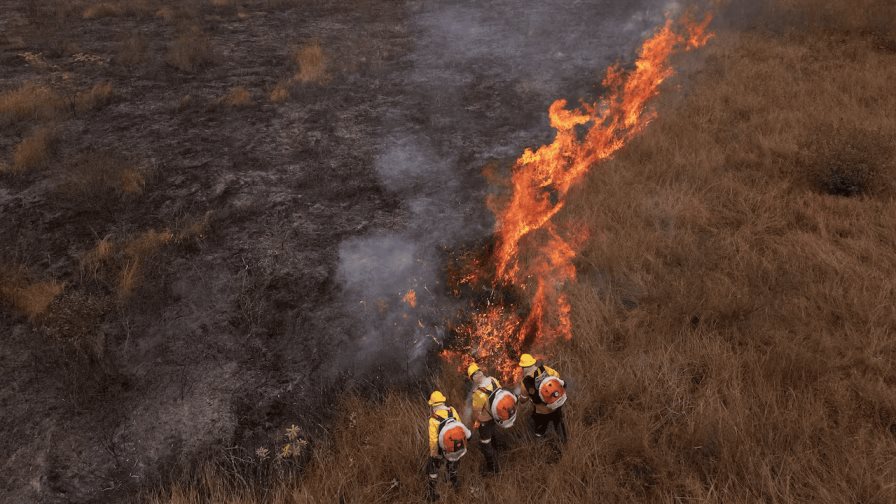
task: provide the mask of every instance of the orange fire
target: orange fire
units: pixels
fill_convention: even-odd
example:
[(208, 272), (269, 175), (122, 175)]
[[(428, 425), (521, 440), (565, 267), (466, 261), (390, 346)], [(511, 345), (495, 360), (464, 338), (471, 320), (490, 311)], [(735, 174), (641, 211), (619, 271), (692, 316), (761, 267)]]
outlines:
[(578, 108), (568, 108), (565, 100), (556, 100), (549, 109), (550, 124), (557, 131), (554, 141), (535, 150), (526, 149), (513, 167), (510, 183), (511, 195), (506, 201), (489, 201), (497, 222), (492, 289), (511, 287), (521, 292), (528, 300), (526, 317), (518, 316), (518, 306), (496, 304), (479, 311), (457, 332), (465, 347), (464, 351), (495, 367), (501, 376), (509, 378), (515, 369), (514, 360), (522, 351), (541, 347), (559, 338), (571, 338), (570, 304), (563, 287), (577, 277), (573, 261), (588, 236), (584, 230), (560, 229), (553, 219), (564, 207), (569, 190), (595, 165), (609, 158), (646, 127), (656, 116), (656, 112), (648, 108), (648, 102), (659, 94), (661, 84), (675, 73), (669, 61), (673, 54), (703, 46), (713, 35), (707, 30), (713, 16), (708, 15), (698, 23), (687, 15), (677, 22), (670, 20), (642, 45), (633, 69), (627, 71), (617, 65), (608, 69), (603, 83), (607, 93), (595, 104), (583, 104)]

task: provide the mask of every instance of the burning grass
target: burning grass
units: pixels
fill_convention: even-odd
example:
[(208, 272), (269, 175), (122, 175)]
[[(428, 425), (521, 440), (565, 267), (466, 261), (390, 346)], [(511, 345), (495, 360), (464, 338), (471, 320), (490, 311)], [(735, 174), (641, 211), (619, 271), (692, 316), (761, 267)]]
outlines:
[[(892, 328), (896, 326), (896, 240), (896, 201), (883, 186), (896, 175), (886, 139), (896, 138), (896, 95), (889, 90), (896, 77), (896, 55), (876, 49), (874, 34), (846, 26), (844, 31), (722, 34), (708, 49), (701, 73), (685, 95), (670, 94), (660, 100), (656, 121), (612, 158), (594, 167), (581, 186), (571, 187), (557, 223), (586, 227), (592, 234), (577, 256), (577, 282), (567, 284), (573, 338), (549, 348), (552, 364), (570, 379), (570, 443), (559, 459), (533, 440), (524, 422), (503, 436), (503, 474), (485, 479), (477, 474), (482, 461), (475, 449), (462, 461), (460, 490), (441, 489), (452, 501), (637, 502), (865, 502), (882, 504), (896, 501), (896, 401)], [(278, 481), (272, 489), (219, 473), (158, 495), (157, 503), (216, 502), (418, 502), (424, 494), (425, 402), (423, 394), (394, 394), (379, 402), (349, 398), (328, 442), (319, 446), (301, 481)], [(458, 406), (467, 393), (461, 376), (452, 368), (433, 381)], [(818, 181), (843, 179), (846, 172), (863, 197), (847, 198), (831, 195)]]

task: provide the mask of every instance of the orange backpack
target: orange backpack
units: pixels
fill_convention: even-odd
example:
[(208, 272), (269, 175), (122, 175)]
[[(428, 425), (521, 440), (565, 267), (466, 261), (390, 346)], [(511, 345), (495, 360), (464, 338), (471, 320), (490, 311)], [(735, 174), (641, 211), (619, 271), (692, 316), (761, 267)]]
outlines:
[(562, 406), (565, 402), (567, 398), (564, 382), (559, 377), (553, 376), (546, 372), (542, 365), (536, 370), (535, 380), (535, 384), (539, 397), (548, 408), (553, 410)]
[(504, 428), (510, 428), (515, 422), (517, 411), (517, 399), (516, 395), (506, 389), (498, 387), (496, 380), (492, 379), (492, 392), (484, 387), (480, 387), (480, 391), (488, 394), (488, 402), (489, 412), (497, 424)]
[(438, 434), (438, 443), (440, 450), (445, 458), (450, 461), (458, 461), (466, 452), (466, 443), (472, 434), (467, 427), (454, 416), (450, 408), (447, 412), (448, 416), (443, 419), (434, 414), (431, 416), (439, 421)]

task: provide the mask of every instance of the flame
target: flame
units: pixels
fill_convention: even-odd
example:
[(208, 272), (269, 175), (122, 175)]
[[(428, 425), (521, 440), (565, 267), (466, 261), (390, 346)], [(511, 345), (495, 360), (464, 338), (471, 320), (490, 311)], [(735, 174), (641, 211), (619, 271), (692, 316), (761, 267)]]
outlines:
[(402, 299), (406, 304), (412, 308), (415, 308), (417, 305), (417, 298), (416, 293), (414, 289), (410, 289), (404, 296)]
[[(577, 278), (574, 259), (588, 237), (586, 231), (579, 229), (562, 229), (552, 220), (564, 207), (569, 191), (592, 167), (609, 158), (636, 136), (657, 116), (647, 105), (660, 93), (660, 85), (675, 73), (669, 59), (674, 53), (700, 48), (714, 36), (708, 29), (713, 15), (707, 14), (700, 22), (685, 14), (677, 23), (670, 19), (651, 37), (644, 42), (632, 69), (627, 70), (618, 65), (609, 68), (603, 81), (606, 92), (596, 103), (570, 108), (565, 100), (555, 100), (548, 110), (551, 126), (557, 131), (553, 142), (535, 149), (526, 149), (513, 165), (509, 185), (511, 196), (502, 202), (492, 197), (488, 203), (496, 218), (495, 248), (491, 260), (494, 273), (488, 275), (483, 264), (470, 264), (455, 285), (491, 283), (490, 290), (513, 289), (528, 299), (526, 316), (519, 316), (520, 305), (510, 302), (490, 304), (475, 311), (465, 323), (455, 330), (461, 348), (442, 351), (442, 356), (464, 367), (474, 359), (490, 364), (505, 380), (519, 373), (515, 360), (521, 352), (543, 347), (558, 339), (568, 339), (572, 337), (571, 307), (563, 287)], [(495, 177), (493, 168), (488, 167), (486, 174), (491, 180)]]

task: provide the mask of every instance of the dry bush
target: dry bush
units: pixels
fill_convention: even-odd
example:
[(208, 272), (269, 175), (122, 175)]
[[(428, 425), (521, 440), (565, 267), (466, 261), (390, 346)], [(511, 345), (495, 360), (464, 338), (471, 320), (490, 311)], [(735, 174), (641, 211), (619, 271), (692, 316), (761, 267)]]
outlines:
[(13, 160), (10, 170), (13, 173), (21, 173), (43, 167), (48, 163), (54, 149), (54, 145), (56, 138), (56, 132), (54, 127), (39, 127), (21, 141), (15, 148), (13, 154)]
[(31, 281), (30, 276), (23, 267), (6, 265), (0, 267), (0, 302), (8, 305), (18, 312), (33, 320), (44, 314), (51, 303), (64, 290), (64, 284), (54, 280), (44, 281)]
[[(872, 186), (894, 176), (886, 148), (877, 140), (865, 147), (856, 139), (869, 131), (882, 140), (896, 138), (895, 54), (875, 50), (867, 34), (833, 35), (814, 32), (773, 36), (766, 33), (722, 34), (705, 49), (701, 72), (683, 95), (666, 95), (658, 105), (659, 117), (611, 161), (600, 164), (570, 196), (560, 221), (589, 229), (592, 237), (578, 260), (579, 281), (568, 289), (573, 307), (574, 339), (546, 350), (553, 365), (569, 378), (571, 398), (566, 410), (571, 439), (560, 458), (533, 439), (523, 418), (503, 438), (501, 475), (485, 478), (477, 475), (483, 461), (474, 445), (461, 464), (461, 488), (456, 492), (439, 483), (449, 502), (709, 502), (728, 503), (855, 502), (896, 503), (896, 347), (892, 341), (896, 318), (896, 199)], [(424, 494), (426, 397), (396, 393), (381, 401), (349, 399), (301, 480), (259, 484), (219, 471), (159, 494), (153, 503), (420, 502)], [(808, 186), (821, 159), (872, 174), (865, 198), (840, 198)], [(449, 368), (435, 381), (456, 407), (466, 395), (462, 378)]]
[(326, 59), (322, 47), (318, 41), (314, 41), (298, 48), (294, 54), (294, 61), (298, 68), (294, 78), (297, 82), (308, 83), (314, 82), (319, 83), (325, 81), (326, 77)]
[(184, 72), (195, 72), (208, 65), (213, 62), (213, 55), (210, 38), (197, 28), (193, 28), (183, 33), (182, 33), (173, 41), (169, 47), (166, 63)]
[(78, 113), (82, 113), (101, 108), (111, 103), (114, 98), (114, 91), (111, 83), (105, 82), (94, 85), (91, 89), (78, 93), (74, 99), (74, 108)]
[(226, 95), (219, 99), (219, 103), (231, 107), (245, 107), (250, 105), (253, 103), (251, 94), (249, 90), (242, 86), (238, 86), (229, 90)]
[(29, 82), (16, 89), (0, 93), (0, 126), (35, 119), (45, 120), (54, 118), (57, 112), (65, 106), (64, 100), (54, 91), (48, 87), (43, 85)]

